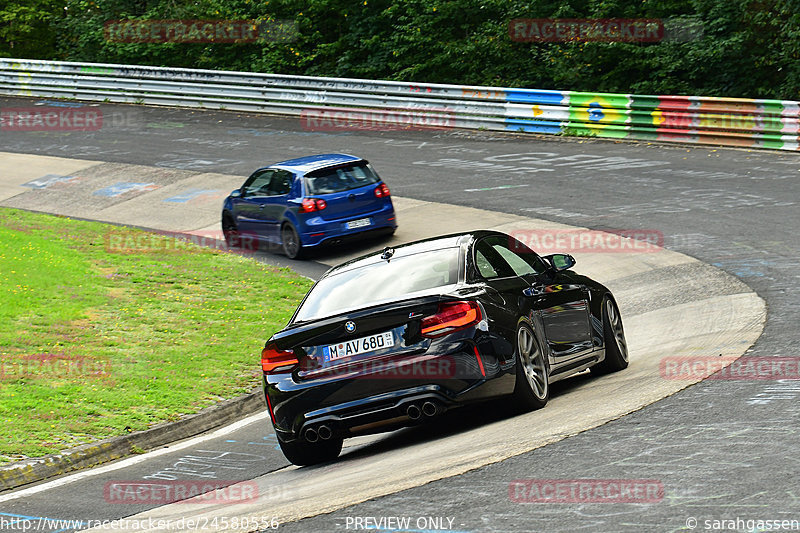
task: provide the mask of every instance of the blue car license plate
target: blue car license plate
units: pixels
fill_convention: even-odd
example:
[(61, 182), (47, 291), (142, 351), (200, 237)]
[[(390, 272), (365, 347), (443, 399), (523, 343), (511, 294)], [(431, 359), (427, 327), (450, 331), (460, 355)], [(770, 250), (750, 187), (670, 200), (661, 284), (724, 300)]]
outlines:
[(370, 218), (363, 218), (347, 222), (345, 225), (346, 229), (355, 229), (363, 227), (370, 226), (371, 222)]

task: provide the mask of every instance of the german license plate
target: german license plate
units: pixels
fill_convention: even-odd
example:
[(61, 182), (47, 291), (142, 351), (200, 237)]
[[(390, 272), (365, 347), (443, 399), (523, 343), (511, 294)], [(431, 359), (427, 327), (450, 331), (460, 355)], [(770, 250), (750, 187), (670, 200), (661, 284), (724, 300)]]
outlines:
[(394, 338), (392, 332), (384, 332), (382, 333), (343, 342), (323, 347), (323, 352), (324, 360), (327, 362), (363, 354), (394, 346)]
[(347, 229), (354, 229), (364, 227), (371, 225), (371, 221), (370, 218), (365, 218), (361, 219), (350, 221), (345, 224)]

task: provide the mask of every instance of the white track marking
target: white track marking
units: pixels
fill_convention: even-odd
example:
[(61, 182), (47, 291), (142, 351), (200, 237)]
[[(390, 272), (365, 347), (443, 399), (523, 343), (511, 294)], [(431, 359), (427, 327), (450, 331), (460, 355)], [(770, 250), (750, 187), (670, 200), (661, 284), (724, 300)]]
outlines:
[(28, 488), (15, 491), (8, 494), (0, 495), (0, 503), (31, 495), (78, 481), (83, 479), (123, 468), (143, 462), (152, 458), (197, 445), (208, 440), (224, 436), (250, 424), (261, 421), (268, 417), (267, 410), (216, 430), (211, 433), (192, 438), (186, 441), (164, 447), (157, 450), (118, 461), (111, 464), (83, 471), (47, 482)]

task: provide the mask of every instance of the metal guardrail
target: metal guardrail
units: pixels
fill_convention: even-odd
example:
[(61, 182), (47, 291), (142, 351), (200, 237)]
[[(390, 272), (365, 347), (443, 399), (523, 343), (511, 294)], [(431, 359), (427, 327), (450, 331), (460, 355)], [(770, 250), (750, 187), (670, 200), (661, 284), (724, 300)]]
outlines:
[(461, 128), (712, 144), (747, 147), (757, 147), (797, 151), (800, 139), (800, 102), (792, 101), (686, 96), (653, 96), (398, 82), (108, 64), (93, 64), (0, 58), (0, 95), (27, 96), (217, 109), (300, 116), (306, 128), (390, 127), (397, 128)]

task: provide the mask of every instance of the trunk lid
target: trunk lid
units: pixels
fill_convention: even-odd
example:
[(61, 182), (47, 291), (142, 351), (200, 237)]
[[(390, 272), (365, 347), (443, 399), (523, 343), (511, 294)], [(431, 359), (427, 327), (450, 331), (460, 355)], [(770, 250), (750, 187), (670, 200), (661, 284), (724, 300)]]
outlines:
[(327, 207), (323, 210), (319, 212), (319, 216), (324, 220), (328, 222), (349, 218), (376, 211), (383, 206), (385, 199), (376, 197), (374, 191), (378, 184), (371, 184), (366, 186), (346, 191), (318, 196), (326, 201)]
[(430, 345), (430, 339), (422, 337), (420, 324), (423, 317), (436, 313), (439, 304), (444, 298), (438, 294), (408, 300), (392, 302), (330, 318), (325, 318), (298, 324), (292, 328), (278, 333), (270, 340), (282, 349), (292, 349), (300, 363), (294, 377), (299, 380), (335, 375), (339, 376), (373, 367), (371, 362), (424, 353)]

